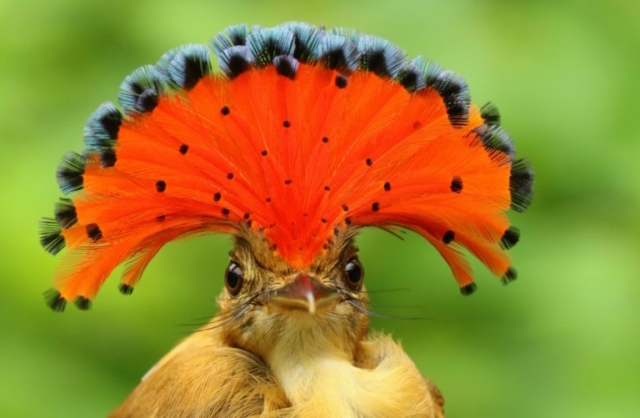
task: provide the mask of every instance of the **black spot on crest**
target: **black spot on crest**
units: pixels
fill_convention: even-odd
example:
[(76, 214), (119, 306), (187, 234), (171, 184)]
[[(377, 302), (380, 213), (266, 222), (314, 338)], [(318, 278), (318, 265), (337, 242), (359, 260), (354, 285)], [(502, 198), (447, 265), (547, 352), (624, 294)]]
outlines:
[(463, 184), (462, 179), (458, 176), (454, 176), (451, 182), (450, 188), (452, 192), (456, 193), (460, 193), (461, 192), (463, 188)]
[(345, 223), (348, 227), (349, 224), (350, 226), (352, 222), (350, 218), (348, 217), (346, 218), (345, 219)]
[(285, 128), (289, 128), (291, 125), (289, 121), (287, 120), (286, 119), (283, 123), (283, 125)]
[(374, 202), (373, 204), (372, 202), (372, 211), (376, 212), (379, 211), (379, 204), (378, 202)]
[(266, 200), (267, 203), (270, 203), (271, 202), (271, 198), (269, 197), (267, 197)]
[(223, 216), (229, 216), (230, 212), (231, 211), (227, 208), (222, 208), (221, 212)]
[(449, 244), (455, 239), (455, 235), (454, 231), (448, 230), (450, 231), (446, 231), (444, 235), (442, 240), (444, 244)]
[(232, 180), (234, 178), (234, 174), (232, 173), (228, 173), (227, 175), (227, 179), (230, 180)]
[(328, 185), (324, 187), (324, 190), (328, 192), (329, 190), (330, 192), (330, 185), (329, 187)]
[(88, 236), (93, 242), (97, 242), (103, 238), (102, 232), (101, 231), (98, 225), (94, 223), (93, 223), (86, 225), (86, 231)]
[(367, 166), (372, 166), (373, 162), (371, 158), (367, 158), (366, 161)]
[(321, 218), (321, 222), (323, 223), (327, 223), (327, 220), (325, 218)]
[(328, 137), (323, 137), (322, 140), (323, 143), (328, 143), (329, 140)]
[(244, 219), (247, 220), (250, 218), (250, 213), (245, 213), (243, 216)]
[(292, 180), (290, 179), (288, 179), (284, 181), (285, 185), (290, 185), (292, 182)]
[(189, 148), (189, 146), (185, 144), (182, 144), (179, 149), (180, 154), (184, 155), (188, 152)]
[(343, 204), (342, 207), (343, 211), (347, 212), (349, 211), (349, 207), (345, 204)]
[(223, 116), (226, 116), (230, 114), (230, 110), (228, 106), (223, 106), (220, 111)]
[(156, 182), (156, 191), (160, 193), (164, 192), (166, 189), (166, 182), (162, 180), (160, 180)]
[(268, 155), (268, 151), (267, 150), (263, 150), (261, 153), (261, 154), (263, 157)]
[(220, 192), (216, 192), (213, 197), (214, 201), (218, 202), (218, 200), (219, 202), (221, 198), (221, 194)]
[(160, 222), (164, 221), (166, 218), (166, 216), (164, 215), (160, 215), (156, 217), (156, 220)]
[(384, 190), (386, 191), (390, 191), (391, 190), (391, 186), (389, 182), (385, 182), (384, 186)]
[(343, 89), (348, 86), (348, 78), (342, 75), (336, 75), (335, 82), (335, 84), (338, 88)]

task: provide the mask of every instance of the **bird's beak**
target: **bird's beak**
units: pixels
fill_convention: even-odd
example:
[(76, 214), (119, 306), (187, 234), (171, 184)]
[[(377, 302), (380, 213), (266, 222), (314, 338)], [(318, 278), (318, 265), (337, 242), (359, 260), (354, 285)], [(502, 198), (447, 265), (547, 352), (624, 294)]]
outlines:
[(323, 284), (318, 280), (302, 272), (296, 275), (287, 285), (278, 290), (270, 300), (272, 302), (279, 307), (289, 310), (303, 310), (307, 311), (312, 315), (334, 303), (336, 299), (336, 292), (331, 288)]

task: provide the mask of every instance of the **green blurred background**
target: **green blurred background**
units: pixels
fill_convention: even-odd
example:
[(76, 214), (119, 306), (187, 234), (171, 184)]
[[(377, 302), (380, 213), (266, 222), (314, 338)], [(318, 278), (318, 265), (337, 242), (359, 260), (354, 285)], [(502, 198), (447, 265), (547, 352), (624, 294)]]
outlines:
[(462, 298), (446, 265), (427, 242), (409, 233), (404, 242), (372, 229), (358, 239), (370, 289), (405, 288), (409, 291), (374, 293), (378, 311), (429, 318), (422, 321), (372, 320), (372, 327), (394, 333), (422, 371), (443, 389), (448, 417), (637, 417), (640, 385), (639, 275), (640, 145), (637, 118), (639, 90), (640, 3), (631, 1), (596, 2), (418, 1), (229, 2), (112, 1), (99, 3), (82, 0), (1, 0), (0, 7), (0, 164), (2, 170), (0, 279), (0, 417), (73, 417), (104, 416), (123, 400), (149, 368), (195, 326), (182, 325), (216, 313), (215, 298), (222, 286), (230, 240), (220, 236), (169, 244), (151, 264), (132, 298), (117, 293), (117, 277), (110, 278), (90, 312), (80, 312), (72, 306), (60, 316), (44, 306), (41, 293), (48, 288), (56, 260), (38, 246), (38, 219), (50, 215), (59, 193), (55, 179), (56, 166), (64, 151), (82, 148), (82, 129), (88, 115), (104, 100), (115, 100), (119, 83), (134, 67), (154, 62), (165, 50), (188, 42), (204, 42), (228, 25), (244, 22), (269, 26), (293, 19), (349, 27), (387, 38), (413, 55), (422, 54), (467, 77), (475, 103), (494, 102), (500, 107), (505, 126), (515, 138), (519, 155), (530, 157), (536, 170), (536, 197), (528, 213), (511, 216), (522, 231), (522, 241), (512, 252), (521, 278), (506, 288), (476, 263), (478, 292), (470, 298)]

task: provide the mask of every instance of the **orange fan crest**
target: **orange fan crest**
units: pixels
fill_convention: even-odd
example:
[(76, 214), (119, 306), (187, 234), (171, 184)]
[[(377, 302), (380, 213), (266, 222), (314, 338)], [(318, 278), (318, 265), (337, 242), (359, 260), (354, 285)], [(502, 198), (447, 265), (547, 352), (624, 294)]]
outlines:
[(236, 233), (240, 222), (264, 234), (278, 254), (297, 270), (309, 267), (338, 228), (371, 226), (404, 227), (420, 234), (436, 248), (450, 266), (464, 295), (474, 290), (471, 268), (459, 248), (464, 247), (506, 282), (516, 278), (507, 250), (519, 240), (505, 213), (510, 207), (520, 211), (529, 206), (534, 175), (525, 160), (516, 160), (513, 143), (499, 124), (498, 109), (489, 105), (480, 110), (471, 105), (465, 80), (420, 57), (409, 61), (403, 52), (384, 40), (339, 29), (329, 31), (302, 23), (290, 23), (271, 29), (232, 26), (211, 41), (223, 74), (212, 74), (211, 51), (204, 45), (189, 45), (166, 53), (155, 66), (140, 67), (124, 80), (119, 95), (122, 113), (111, 102), (101, 105), (85, 126), (85, 152), (66, 154), (57, 172), (62, 192), (74, 195), (57, 202), (54, 219), (43, 219), (41, 241), (46, 250), (56, 255), (65, 246), (69, 249), (57, 271), (47, 303), (55, 310), (63, 310), (66, 301), (74, 300), (79, 308), (87, 308), (110, 273), (121, 263), (128, 262), (120, 289), (129, 294), (154, 255), (169, 241), (192, 233)]

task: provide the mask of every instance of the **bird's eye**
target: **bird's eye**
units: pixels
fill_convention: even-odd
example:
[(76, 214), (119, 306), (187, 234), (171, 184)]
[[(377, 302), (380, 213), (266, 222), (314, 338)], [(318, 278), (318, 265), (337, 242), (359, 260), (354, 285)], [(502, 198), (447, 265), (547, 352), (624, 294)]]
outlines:
[(228, 291), (233, 297), (238, 294), (242, 286), (243, 282), (243, 275), (242, 270), (238, 264), (232, 261), (228, 267), (225, 273), (225, 284)]
[(362, 286), (363, 281), (364, 277), (364, 270), (362, 266), (357, 258), (351, 258), (347, 263), (345, 267), (346, 282), (350, 289), (355, 290), (359, 290)]

